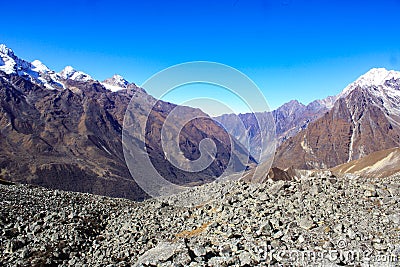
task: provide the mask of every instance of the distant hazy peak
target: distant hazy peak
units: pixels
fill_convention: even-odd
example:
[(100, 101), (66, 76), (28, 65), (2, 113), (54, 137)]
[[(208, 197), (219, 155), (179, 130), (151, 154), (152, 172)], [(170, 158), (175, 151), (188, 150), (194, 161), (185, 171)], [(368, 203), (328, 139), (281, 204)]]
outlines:
[(302, 107), (306, 106), (297, 100), (292, 100), (288, 102), (283, 104), (281, 107)]

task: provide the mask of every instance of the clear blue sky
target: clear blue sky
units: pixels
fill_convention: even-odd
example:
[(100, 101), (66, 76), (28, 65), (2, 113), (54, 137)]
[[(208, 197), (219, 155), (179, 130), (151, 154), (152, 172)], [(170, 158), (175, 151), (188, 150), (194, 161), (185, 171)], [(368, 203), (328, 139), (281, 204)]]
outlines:
[(273, 109), (293, 98), (305, 103), (337, 93), (349, 83), (373, 67), (383, 67), (400, 71), (400, 23), (399, 18), (400, 0), (360, 1), (301, 1), (293, 0), (259, 1), (232, 0), (228, 1), (191, 0), (181, 1), (117, 1), (94, 0), (44, 1), (21, 1), (2, 1), (0, 41), (13, 49), (19, 56), (28, 60), (39, 59), (54, 70), (59, 71), (66, 65), (70, 65), (91, 75), (100, 81), (116, 73), (139, 85), (153, 74), (169, 66), (187, 61), (200, 60), (215, 61), (229, 65), (247, 74), (262, 89)]

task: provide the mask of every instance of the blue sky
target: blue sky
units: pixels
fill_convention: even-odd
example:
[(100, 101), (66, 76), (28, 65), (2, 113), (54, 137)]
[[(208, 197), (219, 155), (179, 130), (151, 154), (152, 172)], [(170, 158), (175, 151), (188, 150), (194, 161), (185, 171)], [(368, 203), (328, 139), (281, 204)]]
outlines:
[[(335, 1), (319, 0), (301, 1), (293, 0), (259, 1), (231, 0), (213, 1), (204, 0), (190, 1), (117, 1), (94, 0), (46, 1), (29, 1), (19, 0), (18, 6), (9, 1), (2, 2), (2, 25), (0, 33), (0, 42), (9, 46), (21, 57), (28, 60), (39, 59), (52, 69), (59, 71), (66, 65), (70, 65), (91, 75), (100, 81), (117, 73), (140, 85), (153, 74), (171, 65), (194, 60), (214, 61), (229, 65), (247, 74), (262, 90), (272, 109), (294, 98), (306, 104), (312, 100), (336, 94), (348, 84), (373, 67), (383, 67), (400, 71), (400, 41), (398, 13), (400, 6), (400, 0), (362, 1)], [(200, 86), (194, 86), (192, 90), (169, 96), (168, 101), (180, 102), (183, 95), (193, 97), (202, 94)], [(204, 88), (205, 95), (211, 90)]]

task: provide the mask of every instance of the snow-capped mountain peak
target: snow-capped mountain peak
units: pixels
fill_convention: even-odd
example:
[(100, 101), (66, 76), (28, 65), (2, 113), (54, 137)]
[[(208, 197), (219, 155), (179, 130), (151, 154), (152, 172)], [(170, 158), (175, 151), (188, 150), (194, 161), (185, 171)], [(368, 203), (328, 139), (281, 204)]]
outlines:
[(36, 60), (31, 63), (22, 59), (21, 59), (14, 54), (13, 50), (9, 48), (4, 44), (0, 44), (0, 70), (8, 74), (12, 74), (17, 75), (34, 83), (40, 85), (44, 86), (49, 89), (60, 89), (64, 88), (63, 84), (59, 80), (59, 76), (38, 60)]
[(112, 77), (107, 79), (102, 82), (102, 84), (105, 88), (114, 92), (119, 90), (126, 89), (131, 85), (135, 85), (132, 83), (130, 83), (120, 75), (116, 74), (115, 73)]
[(0, 71), (3, 71), (8, 74), (14, 73), (22, 76), (28, 74), (26, 71), (30, 72), (29, 71), (32, 67), (32, 65), (28, 62), (19, 58), (14, 54), (13, 50), (9, 48), (5, 45), (4, 44), (0, 44)]
[(75, 70), (72, 66), (66, 66), (60, 73), (59, 71), (60, 76), (64, 79), (68, 79), (78, 81), (89, 81), (94, 79), (89, 75), (83, 72)]
[(330, 109), (333, 107), (335, 102), (336, 102), (337, 98), (337, 96), (329, 96), (323, 99), (319, 99), (314, 101), (314, 102), (322, 107), (323, 107), (329, 110)]
[(382, 86), (384, 86), (386, 81), (393, 79), (400, 79), (400, 72), (392, 70), (388, 70), (384, 68), (373, 68), (366, 73), (362, 75), (355, 81), (347, 86), (339, 95), (340, 98), (343, 97), (347, 96), (350, 92), (359, 87), (364, 88), (373, 86), (377, 87)]
[(33, 70), (34, 70), (40, 73), (48, 73), (52, 71), (45, 65), (40, 61), (39, 60), (35, 60), (31, 62), (32, 66), (33, 66)]
[(58, 73), (64, 78), (67, 79), (75, 73), (77, 71), (71, 66), (66, 66), (63, 70)]
[(4, 44), (0, 44), (0, 54), (6, 55), (11, 57), (15, 57), (13, 50), (9, 48)]
[(34, 60), (33, 62), (29, 62), (19, 58), (14, 54), (13, 50), (9, 48), (4, 44), (0, 44), (0, 70), (8, 74), (14, 74), (22, 77), (36, 84), (45, 86), (46, 88), (53, 89), (61, 89), (65, 88), (63, 83), (65, 79), (71, 79), (75, 80), (84, 81), (93, 80), (89, 75), (82, 72), (76, 70), (69, 66), (59, 73), (57, 73), (50, 69), (44, 64), (38, 60)]
[(393, 78), (396, 79), (400, 78), (400, 72), (392, 70), (387, 70), (384, 68), (373, 68), (363, 75), (358, 79), (355, 81), (360, 85), (374, 85), (378, 86), (379, 85), (383, 85), (385, 81), (389, 80)]
[[(348, 85), (339, 95), (340, 98), (346, 98), (353, 93), (355, 94), (349, 99), (356, 98), (360, 95), (364, 94), (368, 95), (368, 106), (374, 106), (379, 109), (384, 111), (385, 116), (389, 122), (399, 126), (398, 119), (400, 116), (400, 71), (388, 70), (381, 68), (374, 68), (358, 78), (356, 81)], [(357, 121), (353, 115), (354, 124), (356, 125)]]
[(107, 79), (102, 82), (105, 83), (109, 85), (115, 86), (123, 88), (126, 88), (129, 83), (129, 82), (120, 75), (116, 74), (115, 73), (112, 77)]
[(121, 87), (125, 87), (130, 83), (120, 75), (116, 74), (112, 76), (112, 78), (116, 86), (117, 85)]

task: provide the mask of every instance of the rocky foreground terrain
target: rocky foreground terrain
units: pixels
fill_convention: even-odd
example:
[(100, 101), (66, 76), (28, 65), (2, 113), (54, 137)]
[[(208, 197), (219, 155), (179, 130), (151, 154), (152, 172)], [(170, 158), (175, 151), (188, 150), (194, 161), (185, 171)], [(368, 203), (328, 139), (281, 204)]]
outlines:
[[(351, 175), (338, 178), (326, 172), (312, 174), (292, 181), (270, 181), (264, 184), (249, 184), (242, 182), (226, 182), (199, 187), (186, 194), (190, 199), (178, 196), (149, 200), (139, 203), (123, 199), (115, 199), (87, 194), (66, 192), (27, 185), (0, 185), (0, 252), (0, 266), (40, 266), (51, 265), (74, 266), (264, 266), (272, 265), (321, 266), (400, 266), (400, 176), (381, 179), (365, 179)], [(215, 199), (201, 204), (204, 196), (211, 196)]]

